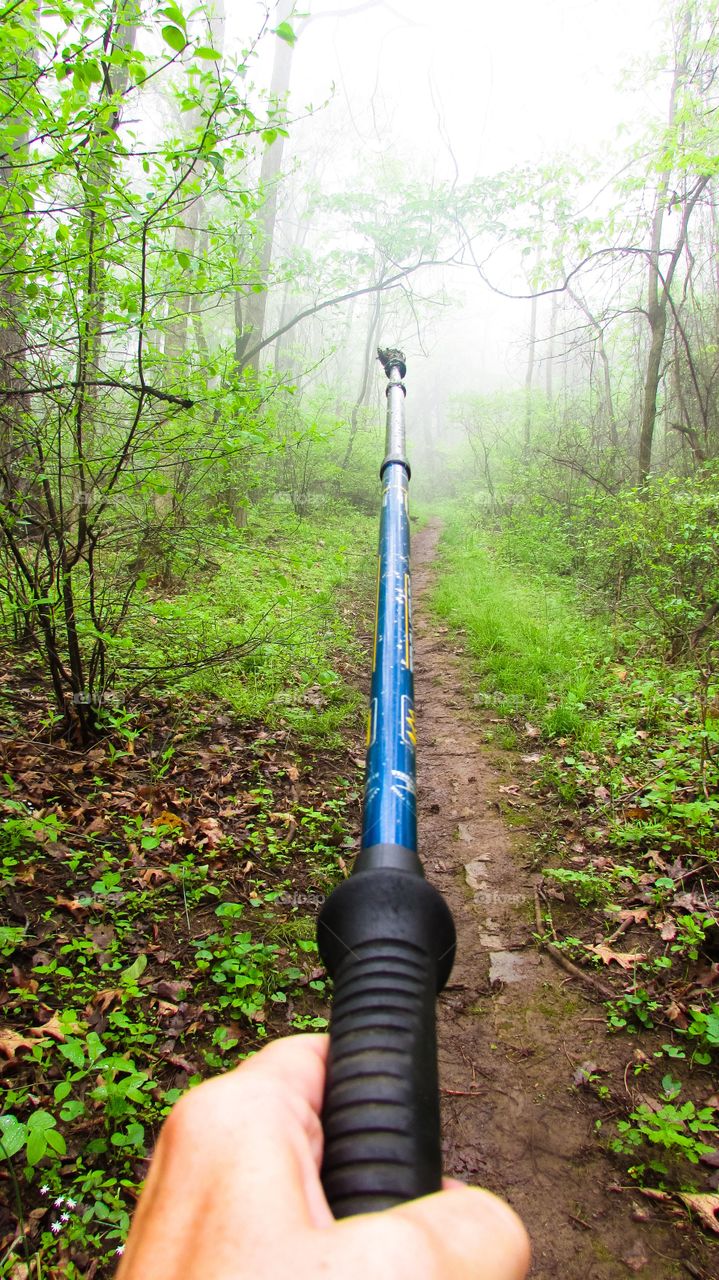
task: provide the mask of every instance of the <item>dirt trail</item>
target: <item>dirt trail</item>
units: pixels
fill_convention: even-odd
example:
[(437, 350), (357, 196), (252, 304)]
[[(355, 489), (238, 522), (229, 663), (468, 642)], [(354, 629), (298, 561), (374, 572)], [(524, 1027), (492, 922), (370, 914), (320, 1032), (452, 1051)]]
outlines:
[(467, 698), (468, 668), (428, 615), (426, 598), (440, 531), (433, 521), (413, 539), (413, 569), (420, 834), (428, 877), (446, 895), (458, 929), (458, 958), (446, 992), (440, 998), (439, 1039), (446, 1172), (485, 1185), (508, 1199), (525, 1220), (533, 1240), (533, 1280), (613, 1280), (634, 1274), (655, 1280), (708, 1274), (689, 1260), (688, 1241), (640, 1194), (620, 1182), (620, 1172), (601, 1151), (592, 1131), (600, 1109), (595, 1099), (571, 1087), (576, 1067), (588, 1060), (601, 1063), (620, 1052), (630, 1059), (632, 1050), (607, 1038), (601, 1009), (584, 998), (579, 986), (533, 946), (534, 884), (539, 877), (525, 867), (530, 854), (527, 836), (509, 828), (499, 813), (500, 787), (518, 781), (507, 775), (513, 757), (487, 748), (482, 720)]

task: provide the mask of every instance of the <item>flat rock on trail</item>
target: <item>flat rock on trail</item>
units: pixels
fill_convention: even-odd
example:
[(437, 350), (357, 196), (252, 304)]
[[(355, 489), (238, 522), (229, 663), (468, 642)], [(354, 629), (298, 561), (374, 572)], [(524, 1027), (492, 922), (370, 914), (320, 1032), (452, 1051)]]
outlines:
[(599, 1063), (617, 1054), (616, 1042), (607, 1036), (602, 1009), (585, 998), (579, 985), (534, 946), (534, 885), (540, 877), (522, 865), (529, 855), (528, 838), (505, 825), (498, 803), (509, 765), (493, 759), (483, 737), (482, 723), (467, 694), (468, 670), (448, 635), (438, 634), (436, 621), (428, 616), (427, 595), (441, 526), (434, 520), (414, 535), (412, 553), (415, 608), (415, 688), (417, 705), (420, 842), (428, 877), (446, 897), (457, 923), (458, 944), (456, 965), (439, 1003), (439, 1049), (446, 1173), (487, 1187), (508, 1200), (524, 1219), (533, 1241), (532, 1280), (613, 1280), (635, 1274), (654, 1280), (707, 1273), (686, 1264), (689, 1242), (621, 1174), (602, 1151), (593, 1133), (598, 1104), (572, 1087), (573, 1074), (586, 1059)]

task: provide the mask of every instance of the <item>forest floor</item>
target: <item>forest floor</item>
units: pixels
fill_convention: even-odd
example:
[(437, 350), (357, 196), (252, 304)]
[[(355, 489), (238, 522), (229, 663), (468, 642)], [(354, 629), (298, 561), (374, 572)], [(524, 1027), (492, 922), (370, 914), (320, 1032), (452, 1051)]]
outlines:
[[(535, 947), (535, 891), (542, 877), (534, 865), (526, 818), (536, 804), (520, 755), (493, 746), (495, 719), (473, 706), (469, 691), (471, 672), (453, 637), (428, 612), (440, 526), (432, 520), (413, 537), (415, 671), (418, 725), (419, 822), (428, 877), (444, 894), (454, 914), (458, 932), (457, 963), (440, 1001), (439, 1040), (446, 1173), (486, 1186), (507, 1199), (526, 1221), (533, 1243), (532, 1280), (617, 1280), (632, 1273), (661, 1280), (688, 1276), (707, 1280), (719, 1272), (717, 1242), (699, 1232), (676, 1201), (647, 1198), (596, 1140), (595, 1126), (613, 1111), (587, 1084), (601, 1077), (606, 1098), (617, 1088), (627, 1099), (634, 1085), (626, 1070), (636, 1061), (636, 1041), (608, 1033), (602, 1007), (593, 993)], [(522, 826), (511, 825), (511, 817), (522, 810)]]
[[(281, 1034), (327, 1026), (327, 991), (314, 940), (318, 906), (349, 867), (357, 847), (363, 762), (358, 733), (329, 749), (323, 720), (330, 694), (318, 684), (296, 694), (320, 727), (313, 743), (302, 740), (289, 720), (270, 729), (210, 700), (148, 699), (126, 727), (82, 754), (60, 739), (49, 742), (34, 660), (30, 655), (0, 671), (5, 710), (0, 743), (0, 956), (0, 1088), (4, 1097), (0, 1130), (8, 1158), (0, 1161), (0, 1277), (100, 1280), (111, 1275), (162, 1119), (182, 1091)], [(563, 934), (594, 928), (592, 914), (562, 901), (553, 881), (540, 889), (547, 831), (563, 819), (555, 802), (533, 782), (539, 729), (517, 725), (521, 743), (478, 698), (469, 660), (431, 610), (440, 525), (432, 519), (413, 536), (420, 829), (428, 876), (445, 894), (458, 924), (458, 959), (440, 1003), (440, 1060), (446, 1172), (488, 1187), (509, 1200), (527, 1222), (534, 1248), (532, 1280), (613, 1280), (635, 1273), (649, 1280), (713, 1280), (719, 1273), (716, 1219), (698, 1225), (702, 1208), (712, 1215), (719, 1196), (706, 1193), (690, 1206), (676, 1193), (643, 1191), (626, 1173), (629, 1160), (606, 1151), (606, 1139), (637, 1103), (651, 1105), (664, 1060), (651, 1055), (672, 1030), (609, 1034), (601, 989), (619, 994), (634, 977), (619, 964), (571, 976), (536, 945), (536, 892), (544, 893)], [(359, 651), (332, 659), (345, 688), (364, 689), (365, 665)], [(365, 646), (368, 602), (360, 596), (346, 601), (347, 631)], [(707, 1071), (696, 1085), (706, 1096), (713, 1086)], [(716, 1191), (719, 1177), (714, 1168), (701, 1174)], [(621, 945), (640, 945), (630, 926)], [(347, 726), (346, 699), (337, 714)]]

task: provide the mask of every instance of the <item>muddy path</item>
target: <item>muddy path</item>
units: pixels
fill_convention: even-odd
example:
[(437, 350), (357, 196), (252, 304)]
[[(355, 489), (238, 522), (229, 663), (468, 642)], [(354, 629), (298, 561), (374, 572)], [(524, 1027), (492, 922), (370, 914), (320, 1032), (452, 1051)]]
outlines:
[(433, 521), (414, 536), (412, 554), (421, 849), (429, 878), (446, 896), (458, 926), (458, 958), (447, 989), (440, 998), (439, 1044), (446, 1172), (486, 1186), (507, 1199), (524, 1218), (533, 1241), (533, 1280), (619, 1280), (633, 1274), (653, 1279), (711, 1276), (703, 1240), (693, 1248), (695, 1238), (632, 1187), (597, 1143), (593, 1126), (602, 1113), (597, 1099), (572, 1085), (580, 1064), (631, 1061), (632, 1047), (606, 1035), (602, 1008), (533, 944), (535, 884), (540, 876), (531, 869), (531, 840), (501, 817), (502, 787), (522, 785), (511, 769), (518, 757), (487, 744), (490, 717), (475, 710), (468, 691), (469, 671), (450, 636), (439, 631), (427, 608), (440, 529)]

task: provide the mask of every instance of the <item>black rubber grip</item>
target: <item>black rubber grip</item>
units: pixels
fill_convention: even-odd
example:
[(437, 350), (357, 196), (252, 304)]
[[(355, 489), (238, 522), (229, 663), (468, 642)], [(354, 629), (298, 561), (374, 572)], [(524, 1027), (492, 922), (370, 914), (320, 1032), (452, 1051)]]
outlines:
[(321, 1181), (336, 1218), (379, 1210), (440, 1189), (441, 1161), (435, 1015), (436, 994), (449, 976), (454, 954), (454, 927), (450, 913), (440, 894), (418, 875), (396, 870), (368, 870), (351, 877), (330, 896), (321, 913), (317, 931), (322, 957), (335, 982), (323, 1124), (325, 1142)]

